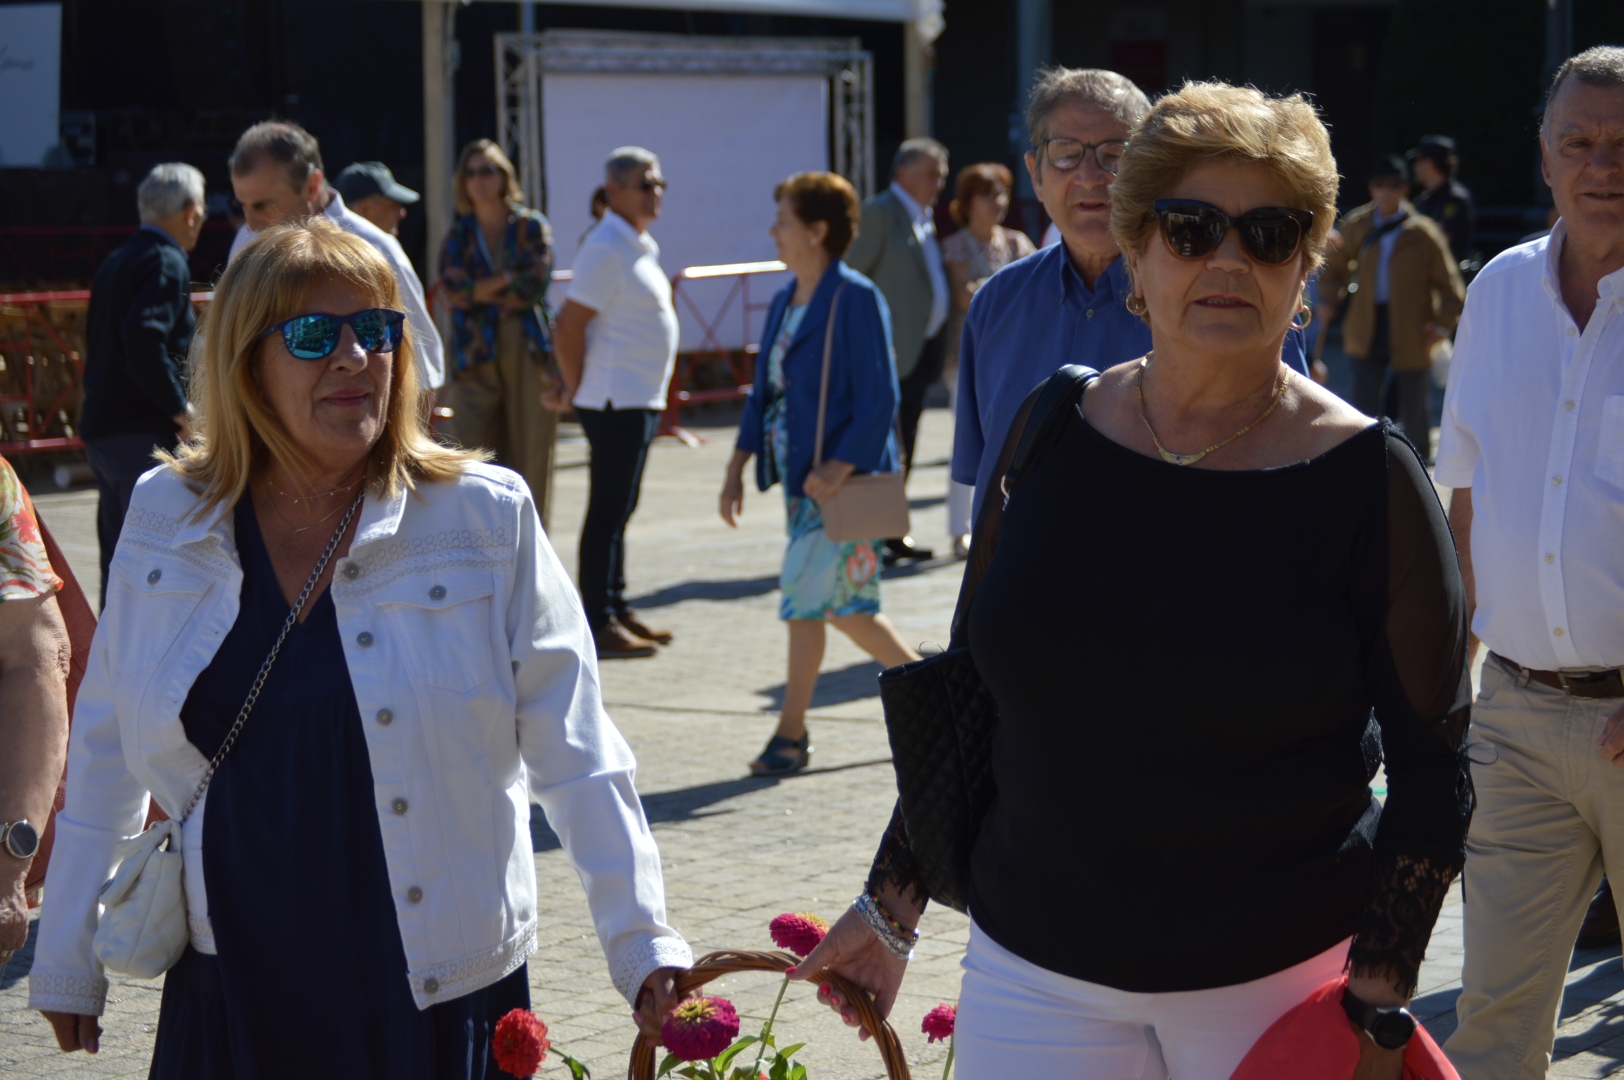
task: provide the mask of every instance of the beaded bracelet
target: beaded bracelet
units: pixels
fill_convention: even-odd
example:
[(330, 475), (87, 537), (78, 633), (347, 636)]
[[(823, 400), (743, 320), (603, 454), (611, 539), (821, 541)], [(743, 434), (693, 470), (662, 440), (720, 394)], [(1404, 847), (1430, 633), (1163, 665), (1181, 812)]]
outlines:
[(905, 961), (912, 959), (912, 950), (919, 937), (918, 932), (906, 930), (889, 915), (875, 897), (866, 889), (853, 900), (853, 908), (893, 955)]

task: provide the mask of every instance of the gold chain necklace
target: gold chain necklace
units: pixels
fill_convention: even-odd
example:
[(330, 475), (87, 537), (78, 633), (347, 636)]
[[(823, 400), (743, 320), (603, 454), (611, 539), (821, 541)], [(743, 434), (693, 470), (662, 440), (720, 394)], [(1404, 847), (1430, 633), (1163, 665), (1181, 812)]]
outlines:
[(1256, 419), (1221, 441), (1193, 454), (1180, 454), (1167, 450), (1156, 435), (1148, 419), (1143, 392), (1143, 379), (1149, 357), (1141, 359), (1136, 378), (1136, 387), (1141, 418), (1155, 446), (1163, 460), (1171, 464), (1182, 466), (1192, 465), (1244, 435), (1267, 419), (1278, 406), (1291, 379), (1291, 373), (1289, 369), (1269, 405)]

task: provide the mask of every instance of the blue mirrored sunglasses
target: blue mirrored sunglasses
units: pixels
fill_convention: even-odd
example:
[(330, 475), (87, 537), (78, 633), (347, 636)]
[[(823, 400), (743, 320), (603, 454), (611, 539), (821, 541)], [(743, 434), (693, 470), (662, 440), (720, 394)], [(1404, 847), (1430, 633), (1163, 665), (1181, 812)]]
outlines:
[(280, 331), (285, 346), (290, 354), (299, 359), (310, 361), (325, 359), (337, 348), (343, 327), (349, 324), (362, 348), (370, 353), (391, 353), (399, 347), (403, 337), (405, 315), (401, 312), (383, 308), (373, 308), (346, 315), (314, 313), (295, 316), (265, 330), (259, 337), (263, 338)]

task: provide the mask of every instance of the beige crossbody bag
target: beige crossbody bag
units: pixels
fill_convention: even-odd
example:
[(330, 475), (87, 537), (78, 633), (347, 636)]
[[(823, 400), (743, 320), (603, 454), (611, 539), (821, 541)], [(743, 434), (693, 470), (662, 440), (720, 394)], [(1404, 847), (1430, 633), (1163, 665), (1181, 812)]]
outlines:
[[(909, 531), (909, 509), (905, 488), (905, 475), (901, 470), (890, 473), (854, 474), (828, 499), (822, 503), (823, 530), (830, 541), (871, 540), (906, 536)], [(822, 463), (828, 397), (831, 372), (833, 331), (840, 297), (846, 286), (843, 282), (833, 297), (825, 332), (813, 468), (817, 469)]]

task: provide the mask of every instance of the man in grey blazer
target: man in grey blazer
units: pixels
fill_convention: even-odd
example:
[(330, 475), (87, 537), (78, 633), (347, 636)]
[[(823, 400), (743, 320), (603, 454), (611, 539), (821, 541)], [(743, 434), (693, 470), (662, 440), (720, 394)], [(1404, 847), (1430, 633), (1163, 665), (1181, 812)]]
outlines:
[[(890, 308), (894, 353), (900, 387), (899, 426), (905, 468), (911, 468), (919, 421), (929, 387), (940, 378), (946, 361), (944, 328), (949, 313), (949, 291), (932, 212), (948, 176), (948, 152), (937, 140), (922, 137), (905, 141), (895, 154), (891, 185), (863, 203), (859, 234), (845, 258), (848, 265), (873, 280)], [(905, 537), (888, 540), (885, 561), (890, 564), (902, 559), (929, 559), (933, 554)]]

